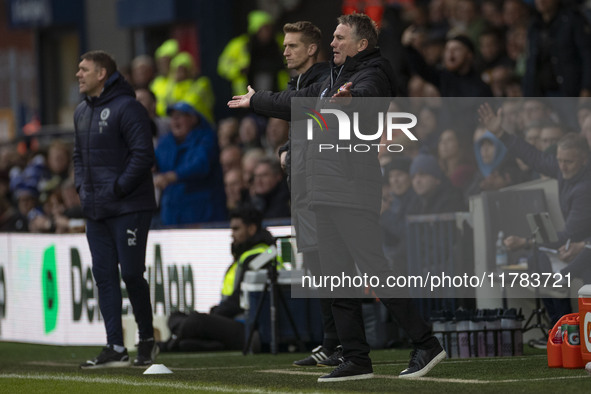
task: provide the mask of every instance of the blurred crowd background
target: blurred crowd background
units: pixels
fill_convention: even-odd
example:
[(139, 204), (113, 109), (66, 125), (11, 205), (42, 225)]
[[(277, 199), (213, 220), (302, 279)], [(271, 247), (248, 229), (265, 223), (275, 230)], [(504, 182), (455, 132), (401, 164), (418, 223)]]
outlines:
[[(520, 136), (541, 151), (554, 151), (556, 142), (567, 132), (583, 133), (591, 146), (591, 102), (584, 99), (591, 94), (591, 5), (584, 1), (548, 0), (408, 0), (326, 1), (322, 8), (308, 1), (221, 1), (216, 6), (197, 1), (184, 18), (173, 14), (174, 23), (151, 25), (138, 19), (144, 14), (124, 13), (135, 9), (133, 0), (104, 3), (117, 12), (118, 27), (127, 27), (133, 50), (116, 55), (120, 71), (135, 88), (138, 100), (146, 107), (153, 121), (153, 134), (158, 163), (154, 170), (157, 196), (162, 199), (175, 186), (166, 181), (166, 159), (178, 146), (165, 141), (184, 127), (188, 134), (198, 128), (210, 128), (216, 137), (206, 148), (183, 154), (204, 159), (194, 161), (195, 171), (205, 175), (220, 167), (219, 182), (207, 182), (225, 212), (243, 202), (252, 202), (267, 219), (289, 224), (290, 193), (276, 152), (288, 140), (289, 124), (284, 120), (262, 117), (248, 111), (230, 111), (224, 106), (233, 94), (244, 94), (248, 83), (258, 90), (283, 90), (291, 76), (284, 63), (282, 29), (284, 23), (307, 19), (321, 27), (325, 44), (320, 61), (331, 59), (330, 41), (338, 16), (344, 12), (366, 12), (381, 26), (379, 47), (397, 73), (399, 96), (408, 97), (419, 122), (414, 131), (420, 142), (394, 141), (405, 147), (399, 154), (379, 153), (384, 175), (382, 225), (395, 253), (406, 215), (466, 211), (470, 196), (541, 177), (507, 152), (501, 141), (476, 122), (466, 121), (460, 128), (449, 117), (477, 118), (476, 111), (452, 113), (441, 104), (450, 97), (496, 97), (503, 110), (506, 131)], [(0, 62), (6, 71), (1, 81), (0, 126), (0, 230), (62, 233), (83, 230), (80, 205), (72, 177), (72, 110), (80, 100), (75, 75), (80, 54), (89, 49), (111, 49), (113, 44), (81, 36), (79, 43), (68, 46), (69, 32), (60, 37), (60, 20), (53, 1), (7, 1), (0, 5), (0, 29), (6, 38), (0, 40)], [(215, 226), (229, 219), (223, 215), (169, 216), (160, 211), (154, 215), (153, 227)], [(189, 188), (179, 188), (174, 193), (176, 203), (186, 209), (215, 210), (198, 199), (183, 199)], [(96, 6), (81, 1), (83, 18), (87, 24), (99, 24)], [(199, 121), (183, 126), (174, 113), (189, 114), (195, 112)], [(47, 23), (33, 10), (34, 6), (53, 15)], [(31, 36), (34, 50), (31, 59), (26, 56)], [(47, 59), (59, 55), (58, 63)], [(187, 6), (187, 1), (171, 2)], [(393, 110), (401, 105), (392, 101)], [(174, 106), (181, 102), (190, 107)]]

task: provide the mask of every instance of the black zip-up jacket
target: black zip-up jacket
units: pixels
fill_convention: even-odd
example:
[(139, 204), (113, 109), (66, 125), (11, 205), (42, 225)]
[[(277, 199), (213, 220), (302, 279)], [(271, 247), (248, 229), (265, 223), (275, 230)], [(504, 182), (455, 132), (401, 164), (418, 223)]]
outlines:
[(75, 142), (73, 157), (75, 173), (75, 183), (81, 200), (84, 216), (94, 220), (99, 220), (124, 214), (155, 209), (156, 207), (151, 169), (155, 161), (149, 116), (144, 107), (136, 100), (134, 90), (117, 71), (107, 80), (103, 92), (97, 97), (86, 97), (77, 107), (74, 114)]
[[(307, 71), (291, 78), (288, 84), (288, 90), (297, 91), (305, 88), (317, 82), (324, 81), (329, 76), (330, 70), (330, 66), (328, 62), (314, 63)], [(280, 157), (283, 152), (287, 152), (286, 158), (285, 171), (287, 175), (288, 184), (290, 182), (291, 170), (291, 128), (290, 131), (290, 137), (286, 143), (278, 149), (278, 153)]]
[[(304, 157), (296, 159), (306, 162), (306, 189), (309, 205), (313, 207), (323, 205), (368, 210), (378, 214), (381, 203), (382, 178), (376, 150), (372, 150), (366, 153), (346, 154), (339, 152), (318, 152), (310, 143)], [(378, 48), (361, 52), (352, 58), (348, 57), (343, 65), (337, 66), (331, 63), (331, 74), (329, 78), (298, 91), (285, 91), (276, 93), (266, 92), (258, 92), (251, 98), (250, 105), (255, 112), (265, 115), (290, 120), (291, 114), (291, 97), (318, 97), (327, 99), (317, 101), (317, 109), (331, 107), (330, 99), (343, 84), (352, 82), (351, 92), (353, 97), (391, 97), (396, 90), (395, 78), (390, 63), (381, 56)], [(316, 133), (322, 143), (339, 144), (337, 133)], [(329, 129), (339, 128), (334, 124), (329, 124)], [(337, 121), (334, 116), (326, 118)], [(362, 141), (369, 144), (373, 141)], [(352, 139), (351, 143), (357, 142)]]

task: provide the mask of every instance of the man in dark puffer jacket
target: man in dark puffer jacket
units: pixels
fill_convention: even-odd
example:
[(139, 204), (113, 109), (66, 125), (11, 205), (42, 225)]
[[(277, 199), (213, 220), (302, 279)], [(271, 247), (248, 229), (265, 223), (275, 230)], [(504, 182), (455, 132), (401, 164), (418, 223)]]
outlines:
[(92, 51), (82, 55), (77, 75), (80, 90), (86, 97), (77, 107), (74, 115), (75, 135), (74, 163), (76, 188), (79, 194), (86, 219), (86, 232), (92, 259), (92, 270), (98, 289), (99, 303), (107, 334), (107, 345), (96, 359), (81, 364), (81, 369), (129, 366), (129, 357), (124, 346), (121, 315), (122, 301), (118, 263), (121, 267), (121, 277), (124, 281), (139, 329), (138, 353), (133, 365), (146, 366), (153, 362), (158, 349), (154, 341), (149, 286), (144, 277), (146, 244), (152, 213), (156, 206), (151, 170), (155, 160), (148, 112), (136, 99), (134, 91), (116, 69), (116, 64), (110, 55), (102, 51)]
[[(385, 274), (388, 264), (383, 255), (378, 219), (382, 187), (380, 166), (376, 155), (367, 154), (355, 155), (324, 155), (320, 152), (308, 149), (306, 158), (306, 187), (309, 194), (309, 204), (316, 213), (319, 250), (323, 275), (327, 267), (342, 267), (343, 272), (352, 272), (356, 263), (360, 265), (361, 272)], [(286, 91), (278, 93), (262, 92), (255, 93), (251, 88), (245, 96), (237, 96), (227, 104), (232, 108), (250, 108), (263, 115), (290, 119), (290, 98), (295, 97), (388, 97), (396, 93), (392, 68), (376, 48), (377, 38), (377, 28), (371, 19), (363, 14), (341, 15), (332, 41), (333, 55), (331, 75), (324, 81), (298, 91)], [(332, 309), (339, 339), (342, 345), (344, 361), (329, 374), (319, 378), (318, 382), (329, 382), (373, 378), (373, 369), (365, 336), (361, 308), (361, 298), (341, 298), (333, 300)], [(412, 339), (415, 349), (408, 368), (401, 372), (400, 377), (405, 378), (423, 376), (447, 355), (433, 335), (429, 327), (420, 317), (409, 298), (379, 298)], [(319, 141), (335, 137), (337, 133), (318, 133)], [(331, 100), (319, 100), (316, 106), (323, 105), (331, 105)]]

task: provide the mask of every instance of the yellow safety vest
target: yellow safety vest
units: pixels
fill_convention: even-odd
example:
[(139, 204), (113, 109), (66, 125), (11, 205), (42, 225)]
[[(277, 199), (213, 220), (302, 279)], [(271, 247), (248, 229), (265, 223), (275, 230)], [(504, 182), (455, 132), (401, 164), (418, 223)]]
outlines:
[[(249, 38), (248, 34), (244, 34), (233, 39), (227, 44), (219, 58), (218, 63), (218, 74), (222, 77), (230, 81), (232, 85), (232, 90), (234, 95), (242, 95), (247, 93), (247, 77), (244, 71), (249, 67), (251, 59), (248, 49)], [(290, 78), (289, 73), (285, 70), (280, 70), (276, 77), (279, 90), (283, 90), (286, 88)], [(279, 34), (275, 37), (280, 49), (283, 47), (283, 36)]]
[[(230, 266), (226, 272), (223, 283), (222, 292), (222, 297), (227, 297), (232, 295), (236, 287), (237, 287), (235, 282), (237, 279), (236, 274), (238, 267), (242, 267), (243, 263), (251, 256), (260, 254), (264, 253), (269, 249), (269, 245), (262, 243), (255, 246), (249, 250), (241, 254), (238, 261), (236, 261)], [(277, 256), (278, 266), (279, 269), (283, 268), (281, 256)]]
[(172, 78), (160, 75), (155, 78), (151, 83), (150, 88), (156, 97), (156, 112), (158, 116), (162, 117), (166, 117), (166, 111), (168, 104), (167, 99), (167, 95), (171, 89), (171, 85), (175, 82)]

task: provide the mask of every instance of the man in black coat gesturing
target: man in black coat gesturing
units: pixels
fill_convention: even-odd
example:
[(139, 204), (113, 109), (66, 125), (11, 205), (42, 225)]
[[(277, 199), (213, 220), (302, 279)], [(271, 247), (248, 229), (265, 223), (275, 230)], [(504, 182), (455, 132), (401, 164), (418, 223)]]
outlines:
[[(388, 264), (383, 254), (378, 221), (381, 199), (382, 180), (377, 154), (348, 155), (328, 154), (308, 149), (306, 153), (306, 183), (309, 205), (316, 213), (319, 251), (323, 274), (331, 268), (340, 267), (343, 272), (352, 272), (357, 264), (361, 272), (386, 273)], [(340, 16), (331, 46), (333, 50), (333, 59), (331, 63), (331, 74), (328, 78), (305, 89), (275, 93), (249, 91), (246, 95), (234, 97), (228, 104), (231, 108), (250, 108), (261, 114), (286, 119), (290, 119), (290, 102), (292, 97), (319, 97), (317, 109), (341, 97), (347, 100), (357, 97), (389, 97), (395, 93), (394, 75), (391, 66), (380, 54), (377, 48), (377, 28), (374, 22), (363, 13)], [(373, 370), (364, 330), (360, 298), (334, 298), (332, 308), (339, 339), (343, 348), (343, 362), (329, 374), (319, 378), (318, 382), (328, 382), (373, 378)], [(433, 335), (430, 328), (421, 318), (408, 297), (391, 298), (381, 297), (378, 291), (381, 300), (411, 339), (415, 348), (408, 367), (399, 374), (401, 378), (423, 376), (447, 355)], [(320, 139), (335, 138), (336, 133), (317, 133)]]

